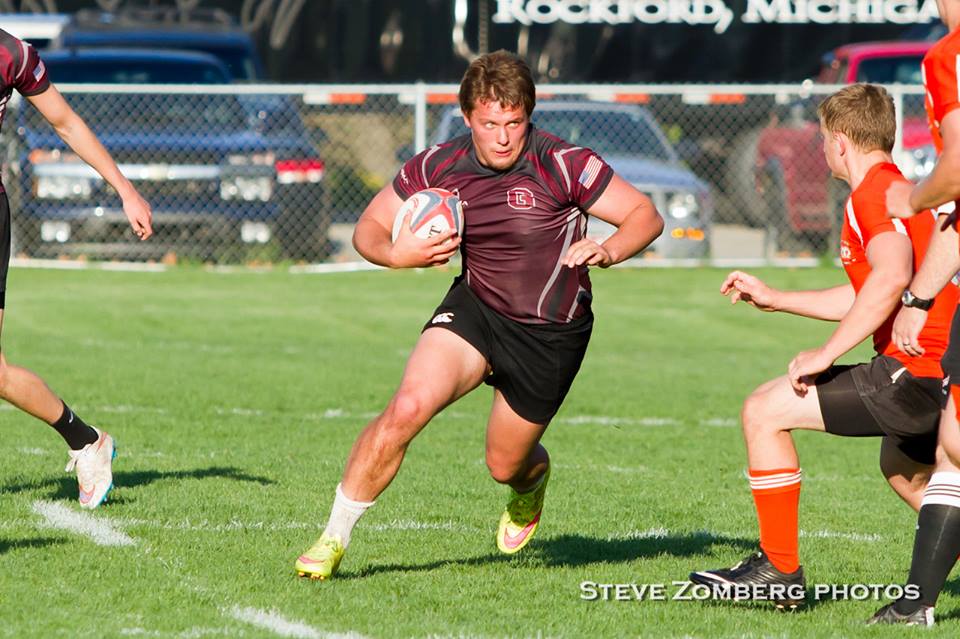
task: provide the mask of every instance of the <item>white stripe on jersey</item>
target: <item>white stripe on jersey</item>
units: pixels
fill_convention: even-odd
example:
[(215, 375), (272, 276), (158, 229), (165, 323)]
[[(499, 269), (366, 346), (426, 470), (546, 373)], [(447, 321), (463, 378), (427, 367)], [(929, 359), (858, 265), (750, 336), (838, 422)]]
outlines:
[(897, 232), (910, 237), (903, 222), (900, 219), (894, 218), (890, 221), (892, 221), (893, 225)]
[(19, 41), (19, 45), (21, 49), (21, 54), (22, 58), (20, 67), (16, 74), (16, 78), (19, 80), (22, 76), (27, 64), (29, 55), (29, 51), (25, 42), (21, 40)]
[(847, 201), (846, 210), (847, 219), (849, 224), (860, 240), (861, 246), (863, 243), (863, 236), (854, 212), (851, 196)]
[(433, 146), (425, 153), (421, 163), (421, 174), (425, 183), (427, 187), (430, 187), (427, 176), (426, 171), (426, 164), (428, 159), (435, 153), (439, 150), (440, 146), (439, 144)]
[(958, 92), (954, 99), (960, 103), (960, 81), (957, 79), (960, 78), (960, 54), (955, 56), (955, 76), (953, 79)]
[(569, 193), (572, 187), (570, 177), (563, 161), (563, 155), (569, 152), (581, 149), (581, 147), (570, 147), (570, 148), (559, 151), (553, 153), (554, 158), (560, 169), (565, 183), (566, 191)]

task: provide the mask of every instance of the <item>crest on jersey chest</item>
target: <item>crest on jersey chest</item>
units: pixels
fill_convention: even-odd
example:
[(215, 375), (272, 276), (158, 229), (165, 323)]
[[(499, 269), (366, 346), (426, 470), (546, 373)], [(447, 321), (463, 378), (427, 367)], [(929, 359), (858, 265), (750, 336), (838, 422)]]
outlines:
[(528, 210), (534, 208), (536, 205), (535, 197), (531, 189), (524, 187), (513, 187), (507, 191), (507, 203), (510, 208), (517, 210)]

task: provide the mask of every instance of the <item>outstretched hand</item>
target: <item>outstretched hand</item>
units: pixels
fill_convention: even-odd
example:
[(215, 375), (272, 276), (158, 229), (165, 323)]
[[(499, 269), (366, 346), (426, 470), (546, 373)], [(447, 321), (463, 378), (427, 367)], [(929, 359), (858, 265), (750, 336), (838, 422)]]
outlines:
[(732, 271), (726, 278), (720, 288), (721, 294), (729, 297), (732, 304), (742, 301), (763, 311), (776, 311), (775, 300), (777, 291), (767, 285), (757, 277), (741, 271)]

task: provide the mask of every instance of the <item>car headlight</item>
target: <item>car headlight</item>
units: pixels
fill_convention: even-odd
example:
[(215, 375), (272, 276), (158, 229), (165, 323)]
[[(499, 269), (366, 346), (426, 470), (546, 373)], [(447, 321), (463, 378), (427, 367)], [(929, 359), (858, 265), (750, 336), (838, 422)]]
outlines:
[(263, 176), (258, 177), (248, 176), (230, 176), (221, 178), (220, 195), (223, 200), (269, 201), (272, 195), (273, 187), (272, 178)]
[(44, 199), (79, 199), (90, 198), (92, 191), (92, 180), (88, 178), (50, 175), (41, 175), (34, 178), (33, 190), (37, 198)]
[(685, 192), (678, 192), (667, 195), (666, 202), (667, 213), (675, 219), (684, 219), (699, 213), (700, 207), (699, 201), (693, 193)]
[(936, 152), (935, 147), (931, 144), (908, 150), (904, 150), (899, 163), (906, 178), (912, 181), (916, 181), (925, 178), (932, 170), (936, 162)]

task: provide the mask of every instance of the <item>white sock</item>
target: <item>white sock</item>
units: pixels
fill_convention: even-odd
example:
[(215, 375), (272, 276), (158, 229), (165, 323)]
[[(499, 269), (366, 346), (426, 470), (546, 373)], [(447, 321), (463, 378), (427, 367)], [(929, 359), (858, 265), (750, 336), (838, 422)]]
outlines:
[(342, 484), (337, 485), (334, 503), (324, 533), (330, 536), (339, 536), (344, 548), (349, 545), (352, 529), (367, 509), (376, 503), (355, 501), (345, 496), (342, 490)]

